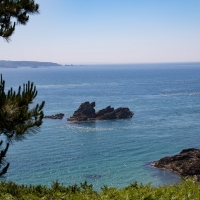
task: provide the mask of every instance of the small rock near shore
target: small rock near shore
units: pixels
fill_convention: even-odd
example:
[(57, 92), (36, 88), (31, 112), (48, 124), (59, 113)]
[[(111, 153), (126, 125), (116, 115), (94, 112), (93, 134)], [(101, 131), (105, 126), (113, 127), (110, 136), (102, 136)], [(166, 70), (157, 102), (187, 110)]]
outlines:
[(59, 114), (48, 116), (44, 116), (44, 118), (57, 119), (61, 119), (65, 116), (64, 115), (63, 113), (59, 113)]

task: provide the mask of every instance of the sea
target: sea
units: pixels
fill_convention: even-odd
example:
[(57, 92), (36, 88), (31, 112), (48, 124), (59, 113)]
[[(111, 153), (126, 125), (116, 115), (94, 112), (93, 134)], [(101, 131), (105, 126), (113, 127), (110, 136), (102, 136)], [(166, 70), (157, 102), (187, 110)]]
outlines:
[[(20, 184), (31, 185), (41, 184), (49, 187), (56, 181), (66, 186), (82, 183), (86, 181), (97, 190), (104, 186), (122, 188), (136, 181), (140, 184), (146, 184), (151, 183), (152, 186), (161, 186), (167, 184), (173, 184), (182, 180), (178, 175), (170, 171), (156, 168), (151, 165), (152, 162), (166, 156), (172, 156), (187, 148), (200, 148), (200, 63), (158, 63), (152, 64), (81, 65), (77, 66), (42, 67), (34, 68), (29, 67), (7, 68), (0, 68), (0, 72), (6, 83), (6, 90), (12, 88), (17, 91), (19, 86), (30, 81), (36, 86), (38, 93), (32, 105), (45, 101), (44, 115), (64, 114), (64, 119), (44, 119), (43, 123), (37, 133), (26, 134), (25, 139), (18, 141), (13, 141), (7, 153), (7, 160), (10, 164), (7, 174), (0, 180), (13, 181)], [(131, 119), (84, 122), (80, 124), (73, 124), (67, 120), (81, 104), (87, 101), (96, 103), (95, 111), (110, 106), (115, 108), (122, 107), (127, 107), (135, 114)]]

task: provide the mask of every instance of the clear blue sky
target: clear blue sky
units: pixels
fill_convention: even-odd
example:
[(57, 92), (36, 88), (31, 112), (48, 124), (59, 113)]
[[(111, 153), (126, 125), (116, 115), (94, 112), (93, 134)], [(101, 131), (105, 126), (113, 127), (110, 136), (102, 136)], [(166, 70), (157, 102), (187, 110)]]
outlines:
[(200, 61), (200, 0), (35, 0), (40, 6), (40, 14), (31, 16), (29, 23), (25, 26), (16, 26), (16, 30), (9, 43), (0, 38), (0, 43), (1, 47), (0, 54), (0, 60), (18, 60), (41, 61), (49, 61), (63, 64), (90, 63), (138, 63), (161, 62), (193, 62)]

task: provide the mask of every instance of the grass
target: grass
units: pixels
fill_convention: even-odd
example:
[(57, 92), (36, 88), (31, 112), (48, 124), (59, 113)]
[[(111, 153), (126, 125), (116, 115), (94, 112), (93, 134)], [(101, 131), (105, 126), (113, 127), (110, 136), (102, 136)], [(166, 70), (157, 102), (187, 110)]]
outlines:
[(74, 185), (66, 187), (58, 183), (57, 181), (52, 184), (51, 188), (47, 188), (46, 186), (38, 185), (35, 186), (31, 185), (28, 186), (15, 184), (14, 182), (0, 182), (0, 199), (3, 200), (66, 200), (88, 200), (92, 199), (97, 200), (155, 200), (200, 200), (200, 183), (196, 183), (191, 179), (189, 179), (180, 183), (176, 183), (172, 185), (167, 185), (158, 187), (154, 187), (149, 184), (145, 185), (139, 184), (136, 181), (128, 186), (121, 189), (115, 188), (110, 188), (106, 186), (102, 187), (100, 192), (97, 192), (94, 190), (92, 185), (87, 184), (87, 182), (81, 183), (78, 185)]

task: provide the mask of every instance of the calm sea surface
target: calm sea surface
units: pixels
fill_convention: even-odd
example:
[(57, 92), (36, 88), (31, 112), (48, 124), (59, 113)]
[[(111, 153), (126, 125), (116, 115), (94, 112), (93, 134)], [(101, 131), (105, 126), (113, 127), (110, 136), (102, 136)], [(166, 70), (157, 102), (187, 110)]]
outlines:
[[(49, 186), (57, 180), (65, 185), (69, 185), (86, 181), (93, 184), (97, 191), (102, 185), (115, 186), (120, 188), (136, 181), (144, 184), (150, 182), (156, 186), (173, 183), (180, 179), (177, 175), (168, 171), (152, 168), (150, 163), (163, 157), (179, 153), (182, 149), (193, 147), (200, 148), (200, 63), (183, 64), (126, 65), (60, 67), (38, 68), (22, 68), (10, 69), (0, 68), (0, 72), (6, 82), (6, 88), (13, 86), (14, 89), (31, 79), (37, 87), (38, 93), (35, 103), (45, 100), (46, 104), (44, 109), (45, 115), (52, 115), (62, 112), (66, 116), (61, 120), (46, 119), (37, 134), (28, 135), (25, 140), (16, 142), (11, 145), (7, 154), (7, 159), (11, 164), (5, 179), (14, 181), (21, 184), (43, 184)], [(134, 113), (133, 119), (92, 122), (79, 124), (72, 124), (66, 120), (78, 108), (81, 103), (87, 101), (96, 101), (96, 111), (110, 105), (114, 107), (129, 107)]]

